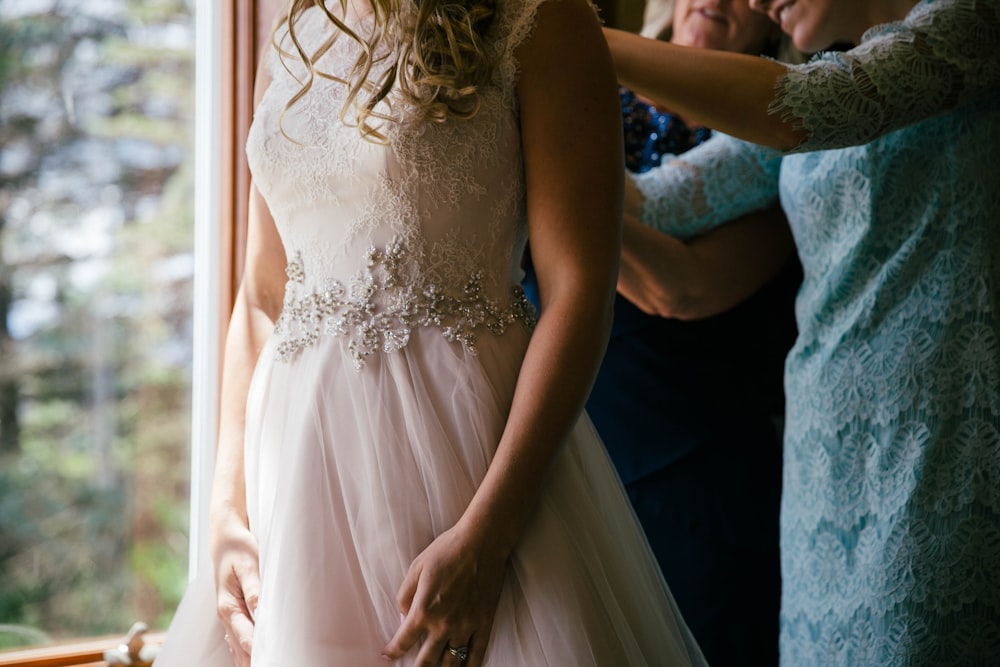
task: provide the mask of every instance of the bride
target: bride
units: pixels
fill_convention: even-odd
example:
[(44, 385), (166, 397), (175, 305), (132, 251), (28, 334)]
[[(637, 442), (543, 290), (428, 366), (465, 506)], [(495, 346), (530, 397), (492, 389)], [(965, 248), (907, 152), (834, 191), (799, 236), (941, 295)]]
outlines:
[[(615, 77), (595, 12), (586, 0), (293, 0), (278, 24), (257, 85), (257, 106), (247, 148), (253, 174), (246, 267), (226, 342), (220, 431), (210, 519), (214, 581), (194, 581), (175, 617), (156, 665), (339, 665), (598, 666), (703, 664), (701, 654), (683, 623), (594, 431), (581, 411), (608, 336), (618, 259), (623, 166)], [(520, 258), (529, 235), (543, 303), (538, 319), (520, 291)]]

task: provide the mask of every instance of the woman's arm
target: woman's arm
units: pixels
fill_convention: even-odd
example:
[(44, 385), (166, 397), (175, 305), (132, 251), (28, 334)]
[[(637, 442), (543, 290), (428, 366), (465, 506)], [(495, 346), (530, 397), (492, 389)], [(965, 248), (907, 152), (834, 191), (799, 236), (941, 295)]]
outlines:
[(948, 111), (986, 94), (995, 98), (1000, 92), (1000, 0), (944, 0), (919, 3), (903, 21), (882, 25), (870, 31), (860, 45), (846, 52), (825, 53), (807, 64), (794, 67), (778, 83), (771, 112), (800, 127), (808, 138), (797, 150), (831, 149), (864, 144), (888, 133)]
[(527, 214), (533, 264), (539, 287), (541, 314), (523, 362), (506, 427), (488, 474), (463, 519), (481, 530), (489, 527), (490, 539), (499, 541), (502, 551), (512, 550), (533, 510), (536, 498), (525, 489), (539, 489), (553, 459), (579, 418), (607, 344), (620, 251), (623, 180), (623, 155), (620, 112), (613, 70), (589, 2), (565, 1), (543, 4), (535, 32), (517, 54), (523, 70), (518, 87), (527, 191)]
[(642, 174), (627, 174), (624, 209), (626, 217), (633, 217), (654, 229), (681, 240), (694, 238), (730, 221), (773, 205), (777, 199), (781, 157), (777, 151), (717, 133), (707, 141), (681, 155), (667, 159), (658, 167)]
[(613, 70), (593, 8), (583, 0), (564, 0), (541, 5), (532, 34), (516, 51), (521, 70), (518, 88), (527, 193), (527, 212), (531, 249), (544, 308), (523, 360), (507, 423), (486, 476), (459, 522), (416, 559), (400, 592), (400, 605), (407, 618), (385, 650), (386, 657), (397, 658), (425, 634), (416, 665), (436, 665), (447, 644), (471, 647), (467, 667), (481, 666), (510, 555), (532, 515), (552, 462), (580, 415), (608, 338), (620, 242), (623, 160), (620, 113)]
[(618, 292), (645, 312), (663, 317), (687, 320), (704, 318), (727, 311), (751, 296), (778, 272), (794, 251), (794, 244), (780, 205), (774, 205), (767, 209), (753, 213), (685, 242), (663, 234), (630, 217), (625, 218)]
[(996, 0), (954, 0), (919, 4), (903, 21), (883, 25), (870, 32), (858, 47), (843, 53), (829, 53), (806, 65), (788, 66), (763, 58), (678, 46), (611, 29), (605, 30), (620, 82), (680, 114), (727, 134), (785, 151), (827, 149), (867, 143), (885, 134), (949, 110), (981, 94), (996, 94), (1000, 81), (1000, 2)]
[(787, 66), (772, 60), (736, 53), (682, 46), (647, 38), (624, 31), (607, 28), (603, 30), (611, 51), (618, 80), (627, 87), (654, 100), (681, 116), (734, 136), (770, 147), (786, 150), (798, 146), (806, 136), (795, 124), (769, 112), (777, 82), (787, 73)]
[[(246, 398), (251, 377), (261, 349), (272, 331), (283, 302), (286, 258), (283, 247), (266, 204), (256, 188), (251, 184), (248, 212), (248, 231), (244, 273), (235, 301), (225, 343), (220, 406), (220, 424), (210, 505), (210, 546), (216, 580), (218, 614), (227, 631), (228, 640), (238, 667), (248, 667), (259, 588), (259, 568), (256, 543), (248, 528), (243, 455)], [(258, 69), (255, 98), (259, 100), (270, 80), (263, 61)]]

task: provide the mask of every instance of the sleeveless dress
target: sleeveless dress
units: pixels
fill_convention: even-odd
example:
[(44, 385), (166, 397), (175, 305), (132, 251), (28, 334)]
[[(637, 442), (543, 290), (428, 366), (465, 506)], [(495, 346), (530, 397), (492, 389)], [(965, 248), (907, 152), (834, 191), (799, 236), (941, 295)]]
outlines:
[(996, 0), (923, 0), (902, 21), (869, 29), (859, 46), (847, 52), (821, 54), (808, 64), (792, 67), (778, 86), (774, 107), (809, 130), (809, 140), (793, 154), (783, 155), (721, 135), (678, 158), (681, 168), (666, 167), (635, 178), (647, 198), (644, 221), (682, 237), (702, 232), (779, 194), (793, 232), (805, 277), (795, 305), (799, 334), (786, 362), (785, 384), (787, 401), (781, 521), (782, 580), (781, 657), (782, 665), (996, 666), (1000, 655), (1000, 159), (1000, 3)]
[[(305, 73), (291, 58), (270, 61), (273, 80), (256, 112), (247, 147), (255, 182), (269, 205), (289, 259), (285, 305), (273, 334), (261, 352), (248, 395), (245, 452), (249, 526), (259, 542), (262, 584), (254, 638), (253, 665), (384, 666), (379, 651), (401, 625), (395, 597), (412, 559), (461, 516), (484, 476), (503, 429), (531, 329), (533, 311), (521, 292), (519, 262), (525, 242), (525, 191), (517, 110), (515, 49), (531, 32), (538, 0), (508, 0), (500, 4), (489, 44), (499, 64), (492, 85), (483, 88), (482, 111), (471, 120), (424, 123), (413, 119), (399, 101), (381, 109), (401, 120), (385, 126), (387, 146), (366, 141), (338, 118), (345, 87), (320, 77), (306, 96), (281, 115)], [(593, 427), (582, 417), (554, 464), (533, 517), (512, 556), (490, 638), (486, 664), (495, 667), (671, 666), (703, 664), (699, 649), (684, 626)], [(195, 580), (175, 617), (156, 667), (230, 665), (209, 580)], [(325, 41), (334, 27), (315, 7), (297, 23), (297, 35), (310, 53)], [(324, 72), (340, 72), (358, 56), (353, 41), (339, 38), (317, 64)], [(413, 665), (416, 649), (394, 664)]]

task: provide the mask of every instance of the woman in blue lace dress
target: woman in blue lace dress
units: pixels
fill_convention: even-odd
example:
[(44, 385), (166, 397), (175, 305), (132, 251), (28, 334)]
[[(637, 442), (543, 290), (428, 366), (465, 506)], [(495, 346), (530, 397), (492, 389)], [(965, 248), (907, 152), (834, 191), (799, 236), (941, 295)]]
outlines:
[(841, 41), (858, 45), (843, 53), (822, 53), (805, 65), (793, 66), (735, 54), (691, 50), (606, 30), (621, 82), (730, 136), (718, 136), (659, 169), (634, 177), (626, 206), (648, 224), (682, 238), (701, 233), (780, 195), (805, 273), (796, 308), (799, 336), (786, 362), (787, 411), (781, 524), (782, 568), (781, 662), (786, 665), (995, 665), (1000, 648), (1000, 182), (1000, 3), (996, 0), (871, 0), (861, 3), (826, 0), (755, 0), (804, 51), (814, 52)]

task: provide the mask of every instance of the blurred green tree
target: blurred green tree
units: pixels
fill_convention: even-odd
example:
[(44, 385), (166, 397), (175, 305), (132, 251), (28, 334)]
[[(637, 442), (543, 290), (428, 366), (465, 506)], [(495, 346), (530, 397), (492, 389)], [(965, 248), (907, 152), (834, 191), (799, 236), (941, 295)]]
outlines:
[(84, 0), (20, 15), (15, 5), (0, 6), (0, 527), (0, 646), (42, 642), (55, 638), (124, 632), (136, 619), (164, 626), (183, 589), (186, 569), (187, 461), (190, 424), (193, 202), (193, 5), (182, 0), (98, 2)]

